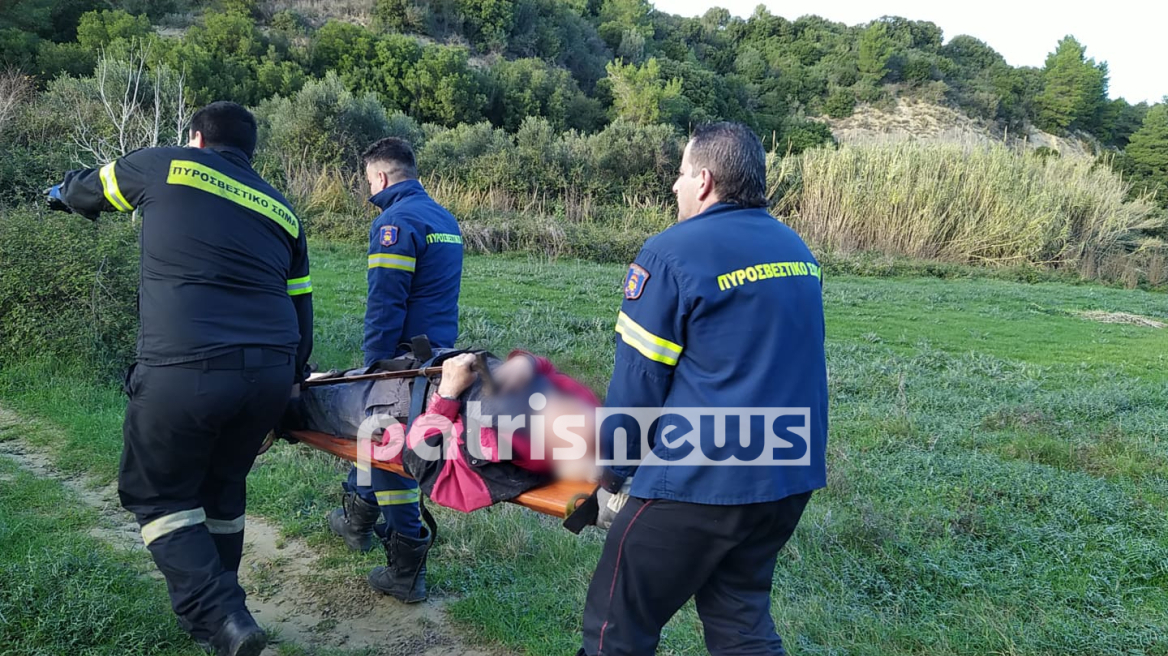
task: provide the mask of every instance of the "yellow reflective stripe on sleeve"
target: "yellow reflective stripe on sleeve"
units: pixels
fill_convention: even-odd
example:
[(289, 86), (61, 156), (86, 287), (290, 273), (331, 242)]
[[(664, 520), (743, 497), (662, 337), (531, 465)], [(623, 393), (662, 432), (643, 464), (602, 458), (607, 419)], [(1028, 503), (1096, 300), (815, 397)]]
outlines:
[(311, 293), (313, 292), (310, 276), (305, 276), (305, 277), (294, 279), (289, 279), (287, 282), (287, 288), (288, 294), (293, 296)]
[(188, 186), (223, 198), (262, 215), (277, 223), (294, 238), (298, 238), (300, 231), (299, 221), (288, 207), (274, 198), (239, 182), (214, 169), (196, 162), (183, 160), (171, 160), (167, 184)]
[(683, 348), (679, 345), (654, 335), (638, 324), (622, 311), (619, 314), (616, 326), (616, 332), (620, 334), (624, 342), (651, 360), (673, 366), (677, 364)]
[(393, 254), (379, 253), (369, 255), (368, 260), (368, 269), (383, 268), (396, 269), (410, 272), (414, 272), (416, 267), (416, 258)]
[(420, 492), (417, 488), (412, 490), (401, 490), (379, 491), (374, 492), (379, 506), (402, 505), (416, 503), (420, 502)]
[(213, 534), (232, 534), (242, 532), (245, 528), (245, 514), (231, 520), (216, 519), (210, 518), (205, 519), (205, 523), (209, 532)]
[(111, 162), (103, 166), (99, 171), (99, 176), (101, 180), (104, 194), (108, 202), (119, 212), (130, 212), (134, 209), (122, 194), (118, 186), (116, 178), (115, 166), (116, 162)]
[(141, 532), (144, 543), (148, 546), (154, 541), (164, 536), (183, 528), (204, 523), (206, 518), (203, 508), (197, 508), (162, 516), (142, 526)]

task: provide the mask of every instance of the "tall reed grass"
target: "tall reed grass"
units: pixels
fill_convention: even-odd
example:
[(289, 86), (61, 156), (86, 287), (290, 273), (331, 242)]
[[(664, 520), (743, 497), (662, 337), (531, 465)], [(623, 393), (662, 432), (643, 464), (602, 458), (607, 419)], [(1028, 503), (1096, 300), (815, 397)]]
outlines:
[(1000, 144), (902, 142), (852, 145), (808, 151), (799, 157), (772, 162), (769, 188), (776, 212), (810, 242), (838, 251), (874, 251), (917, 258), (950, 262), (996, 265), (1029, 264), (1098, 270), (1103, 260), (1158, 245), (1147, 236), (1166, 222), (1149, 200), (1125, 201), (1129, 188), (1113, 171), (1091, 159), (1046, 157)]
[[(1044, 156), (998, 144), (902, 142), (853, 145), (807, 151), (800, 156), (768, 157), (768, 191), (774, 214), (790, 224), (822, 254), (872, 253), (946, 263), (1014, 268), (1025, 266), (1073, 271), (1086, 278), (1156, 286), (1168, 283), (1168, 249), (1158, 236), (1168, 229), (1168, 220), (1147, 198), (1127, 202), (1128, 187), (1109, 167), (1085, 158)], [(518, 191), (516, 184), (478, 185), (459, 178), (456, 171), (435, 171), (423, 181), (432, 196), (460, 218), (467, 247), (471, 252), (531, 251), (554, 257), (571, 256), (607, 261), (630, 261), (645, 239), (675, 222), (674, 199), (630, 193), (618, 200), (572, 189), (567, 194), (541, 190)], [(311, 233), (332, 239), (365, 240), (375, 211), (367, 202), (363, 176), (335, 168), (306, 166), (283, 171), (284, 190), (306, 218)]]

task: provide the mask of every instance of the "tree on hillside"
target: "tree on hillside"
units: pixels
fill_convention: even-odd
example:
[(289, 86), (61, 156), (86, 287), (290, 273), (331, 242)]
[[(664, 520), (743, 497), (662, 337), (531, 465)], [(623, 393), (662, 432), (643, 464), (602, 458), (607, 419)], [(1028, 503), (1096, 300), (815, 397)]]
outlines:
[(118, 39), (131, 41), (144, 39), (154, 32), (149, 20), (145, 15), (135, 16), (121, 10), (111, 11), (91, 11), (81, 16), (77, 29), (77, 42), (89, 51), (98, 52)]
[(372, 92), (357, 96), (350, 92), (335, 73), (329, 72), (324, 79), (311, 81), (291, 97), (277, 96), (262, 103), (256, 112), (261, 124), (261, 136), (268, 151), (265, 156), (276, 160), (286, 170), (310, 162), (315, 165), (354, 167), (361, 150), (371, 142), (385, 135), (389, 128), (388, 114)]
[(603, 109), (599, 102), (585, 95), (567, 70), (552, 66), (539, 59), (532, 58), (513, 60), (500, 58), (492, 66), (489, 72), (492, 96), (486, 113), (493, 123), (512, 132), (517, 131), (526, 118), (537, 116), (546, 118), (549, 125), (558, 133), (573, 127), (590, 133), (603, 123)]
[(421, 32), (425, 29), (429, 15), (428, 7), (420, 5), (412, 0), (375, 0), (373, 11), (373, 15), (375, 27), (385, 31), (408, 32)]
[(1103, 124), (1107, 129), (1106, 135), (1100, 135), (1107, 145), (1121, 149), (1126, 148), (1132, 134), (1142, 126), (1149, 107), (1145, 101), (1132, 106), (1124, 98), (1119, 98), (1108, 103), (1104, 109), (1104, 117)]
[(617, 116), (632, 122), (644, 125), (655, 123), (668, 122), (681, 98), (682, 85), (680, 80), (674, 79), (667, 82), (662, 78), (658, 61), (652, 57), (644, 65), (623, 64), (618, 61), (611, 62), (607, 68), (612, 88), (614, 109)]
[(647, 39), (652, 38), (655, 32), (649, 18), (652, 7), (646, 0), (604, 0), (599, 9), (598, 22), (598, 32), (600, 36), (613, 51), (618, 51), (624, 38), (633, 38), (627, 34), (633, 32)]
[(859, 57), (858, 64), (861, 75), (871, 84), (878, 84), (885, 78), (889, 71), (889, 63), (896, 51), (896, 43), (891, 37), (888, 24), (881, 21), (871, 23), (861, 34), (859, 41)]
[(1048, 56), (1045, 64), (1043, 89), (1036, 99), (1039, 126), (1047, 130), (1061, 133), (1071, 129), (1078, 129), (1097, 134), (1102, 131), (1102, 113), (1107, 101), (1107, 63), (1096, 64), (1095, 60), (1086, 58), (1085, 47), (1072, 36), (1067, 36), (1059, 42), (1057, 49)]
[(1168, 97), (1161, 103), (1151, 108), (1145, 117), (1142, 127), (1132, 135), (1125, 151), (1130, 176), (1135, 184), (1157, 193), (1157, 199), (1162, 206), (1168, 207)]
[(477, 48), (486, 51), (500, 51), (506, 47), (514, 18), (514, 6), (510, 0), (458, 0), (459, 14), (463, 17), (464, 33)]

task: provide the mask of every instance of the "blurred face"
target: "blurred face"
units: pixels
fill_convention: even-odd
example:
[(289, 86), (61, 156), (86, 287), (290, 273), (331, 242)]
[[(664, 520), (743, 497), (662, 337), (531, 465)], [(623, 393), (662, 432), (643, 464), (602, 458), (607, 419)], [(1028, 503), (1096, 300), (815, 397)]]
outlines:
[[(540, 413), (545, 421), (545, 457), (552, 457), (556, 455), (556, 449), (561, 449), (562, 455), (577, 450), (582, 443), (583, 449), (581, 453), (572, 453), (576, 458), (557, 458), (554, 462), (555, 476), (560, 480), (583, 481), (597, 480), (599, 473), (595, 462), (596, 445), (595, 411), (589, 406), (574, 399), (558, 395), (549, 395), (545, 409)], [(563, 432), (571, 434), (575, 439), (565, 434), (557, 434), (555, 422), (564, 417)], [(573, 423), (582, 423), (582, 426), (568, 428), (567, 418), (574, 418)]]
[(684, 221), (700, 213), (713, 203), (713, 178), (708, 169), (694, 170), (691, 155), (691, 145), (688, 143), (684, 151), (678, 177), (673, 187), (673, 192), (677, 198), (678, 206), (678, 221)]
[(366, 174), (371, 196), (378, 194), (389, 186), (389, 178), (386, 172), (380, 167), (374, 164), (371, 164), (366, 167)]

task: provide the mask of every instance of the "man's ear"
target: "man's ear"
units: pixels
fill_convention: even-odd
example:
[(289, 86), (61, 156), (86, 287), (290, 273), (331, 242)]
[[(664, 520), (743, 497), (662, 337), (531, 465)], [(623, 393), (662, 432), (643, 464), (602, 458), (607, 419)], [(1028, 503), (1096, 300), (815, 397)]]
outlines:
[(699, 201), (705, 201), (713, 192), (715, 184), (714, 178), (711, 172), (707, 169), (703, 168), (699, 173), (701, 181), (697, 191)]
[(201, 131), (192, 130), (189, 132), (190, 138), (188, 145), (189, 147), (198, 148), (205, 148), (205, 140)]

